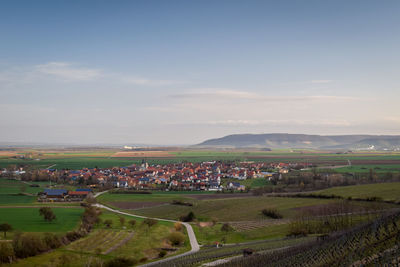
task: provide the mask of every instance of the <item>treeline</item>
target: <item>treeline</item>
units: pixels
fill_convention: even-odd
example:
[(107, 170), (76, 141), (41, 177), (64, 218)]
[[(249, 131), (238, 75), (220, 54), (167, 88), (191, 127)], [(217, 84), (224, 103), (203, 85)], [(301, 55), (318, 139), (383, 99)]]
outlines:
[(0, 242), (0, 263), (11, 263), (17, 259), (20, 259), (37, 255), (70, 243), (87, 235), (92, 229), (95, 224), (101, 222), (99, 217), (101, 213), (100, 209), (93, 206), (87, 206), (83, 214), (81, 223), (78, 229), (67, 233), (63, 236), (59, 236), (52, 233), (46, 233), (42, 235), (35, 233), (25, 233), (19, 232), (15, 233), (12, 242)]

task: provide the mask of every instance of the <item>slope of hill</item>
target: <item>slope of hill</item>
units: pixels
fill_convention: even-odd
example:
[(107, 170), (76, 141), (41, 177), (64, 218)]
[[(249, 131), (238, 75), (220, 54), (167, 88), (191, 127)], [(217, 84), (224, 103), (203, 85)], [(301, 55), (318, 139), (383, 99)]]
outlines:
[(342, 135), (328, 136), (316, 135), (296, 134), (275, 133), (271, 134), (241, 134), (229, 135), (221, 138), (211, 139), (205, 141), (197, 145), (197, 147), (224, 147), (241, 148), (245, 147), (264, 148), (319, 148), (367, 150), (400, 150), (400, 136), (389, 136), (367, 135)]

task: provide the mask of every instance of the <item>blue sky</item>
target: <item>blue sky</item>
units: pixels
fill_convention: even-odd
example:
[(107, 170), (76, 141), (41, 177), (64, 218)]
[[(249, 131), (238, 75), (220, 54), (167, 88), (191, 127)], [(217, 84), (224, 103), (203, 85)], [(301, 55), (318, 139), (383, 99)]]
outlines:
[(277, 132), (327, 134), (400, 134), (400, 109), (397, 104), (400, 97), (400, 1), (53, 1), (16, 1), (0, 2), (0, 142), (108, 143), (191, 144), (210, 138), (236, 133), (262, 133)]

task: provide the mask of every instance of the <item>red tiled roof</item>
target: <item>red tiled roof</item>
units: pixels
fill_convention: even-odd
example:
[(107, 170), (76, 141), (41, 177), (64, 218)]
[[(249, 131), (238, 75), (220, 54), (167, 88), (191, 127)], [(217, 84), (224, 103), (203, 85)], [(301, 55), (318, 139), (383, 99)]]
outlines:
[(86, 195), (90, 192), (86, 191), (69, 191), (68, 194), (71, 195)]

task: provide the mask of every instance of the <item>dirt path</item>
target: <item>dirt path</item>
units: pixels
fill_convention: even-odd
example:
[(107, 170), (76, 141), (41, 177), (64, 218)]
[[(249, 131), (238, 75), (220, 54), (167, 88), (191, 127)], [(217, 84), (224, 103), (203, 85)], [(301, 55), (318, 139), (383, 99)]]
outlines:
[(131, 239), (132, 239), (134, 235), (133, 231), (132, 233), (130, 233), (127, 237), (117, 244), (110, 248), (102, 254), (106, 254), (105, 255), (110, 253), (118, 248), (122, 246), (126, 243)]

